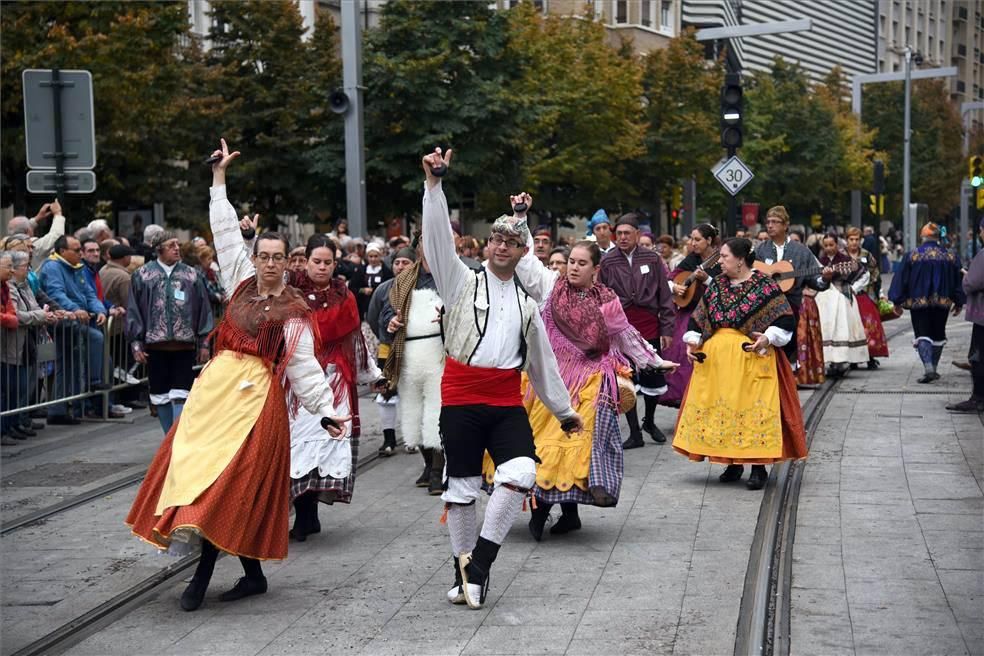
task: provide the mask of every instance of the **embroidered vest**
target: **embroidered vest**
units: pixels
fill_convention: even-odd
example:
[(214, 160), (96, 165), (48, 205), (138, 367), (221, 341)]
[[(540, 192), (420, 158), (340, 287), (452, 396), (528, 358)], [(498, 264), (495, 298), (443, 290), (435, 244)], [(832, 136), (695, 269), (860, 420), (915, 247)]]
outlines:
[[(473, 357), (484, 337), (488, 325), (489, 295), (487, 273), (484, 269), (468, 277), (456, 303), (444, 314), (443, 328), (445, 336), (445, 350), (450, 357), (461, 363), (470, 365)], [(533, 317), (538, 310), (536, 303), (517, 282), (516, 286), (521, 319), (520, 350), (521, 364), (519, 369), (524, 371), (528, 367), (527, 346), (530, 333), (534, 326)]]

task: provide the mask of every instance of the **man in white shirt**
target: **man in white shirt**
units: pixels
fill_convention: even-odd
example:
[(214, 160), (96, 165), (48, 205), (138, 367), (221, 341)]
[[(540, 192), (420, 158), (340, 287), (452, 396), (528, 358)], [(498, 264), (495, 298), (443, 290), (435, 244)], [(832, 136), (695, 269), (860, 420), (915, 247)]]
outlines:
[[(581, 430), (582, 420), (572, 407), (535, 302), (517, 285), (515, 267), (526, 252), (529, 230), (524, 221), (502, 216), (492, 226), (489, 260), (482, 271), (472, 271), (458, 258), (440, 177), (434, 171), (445, 172), (453, 153), (436, 150), (422, 159), (426, 178), (422, 218), (424, 251), (445, 309), (444, 322), (446, 361), (442, 382), (441, 436), (445, 451), (444, 499), (455, 565), (455, 584), (448, 593), (449, 602), (480, 609), (486, 597), (489, 569), (536, 478), (536, 458), (531, 427), (521, 399), (521, 371), (526, 371), (533, 389), (568, 432)], [(475, 503), (481, 491), (483, 460), (486, 449), (495, 465), (494, 488), (479, 535)]]

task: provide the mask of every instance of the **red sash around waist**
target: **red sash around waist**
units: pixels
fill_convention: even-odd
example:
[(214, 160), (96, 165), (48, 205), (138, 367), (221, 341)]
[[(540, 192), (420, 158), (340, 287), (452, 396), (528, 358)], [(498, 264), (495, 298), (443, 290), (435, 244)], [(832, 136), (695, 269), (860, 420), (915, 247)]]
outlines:
[(515, 369), (506, 369), (475, 367), (463, 364), (447, 356), (441, 386), (442, 406), (485, 405), (501, 407), (522, 406), (520, 370)]
[(659, 319), (650, 312), (643, 308), (635, 305), (629, 305), (624, 308), (625, 315), (629, 322), (641, 335), (645, 340), (651, 340), (660, 336), (660, 326)]

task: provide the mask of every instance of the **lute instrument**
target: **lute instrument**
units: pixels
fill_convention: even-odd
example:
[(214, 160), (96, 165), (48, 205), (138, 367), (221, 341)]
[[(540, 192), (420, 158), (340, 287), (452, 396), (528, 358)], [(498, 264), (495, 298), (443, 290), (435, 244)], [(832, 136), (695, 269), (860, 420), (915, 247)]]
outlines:
[(783, 293), (787, 293), (793, 288), (796, 279), (820, 275), (825, 268), (830, 268), (836, 273), (847, 276), (858, 269), (858, 262), (854, 260), (830, 265), (826, 267), (812, 267), (805, 269), (796, 270), (791, 262), (784, 260), (778, 261), (771, 265), (757, 259), (753, 264), (753, 268), (768, 276), (777, 283)]
[(704, 286), (696, 277), (697, 271), (706, 271), (706, 269), (715, 265), (720, 256), (720, 250), (714, 250), (708, 258), (701, 263), (695, 271), (690, 272), (682, 271), (674, 277), (672, 282), (677, 285), (683, 286), (685, 289), (683, 294), (678, 294), (674, 293), (672, 299), (676, 306), (682, 308), (689, 306), (693, 302), (698, 290)]

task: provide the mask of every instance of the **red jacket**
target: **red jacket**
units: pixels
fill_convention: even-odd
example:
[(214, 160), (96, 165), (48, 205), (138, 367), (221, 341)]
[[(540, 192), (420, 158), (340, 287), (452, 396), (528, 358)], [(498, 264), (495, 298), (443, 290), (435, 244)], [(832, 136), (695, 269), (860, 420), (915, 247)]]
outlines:
[(2, 328), (16, 330), (19, 324), (14, 303), (9, 289), (8, 282), (0, 283), (0, 310), (3, 310), (0, 314), (0, 325)]

